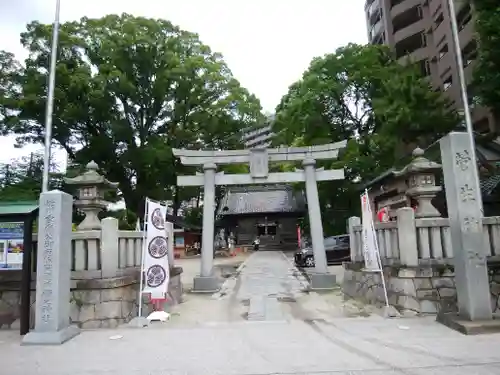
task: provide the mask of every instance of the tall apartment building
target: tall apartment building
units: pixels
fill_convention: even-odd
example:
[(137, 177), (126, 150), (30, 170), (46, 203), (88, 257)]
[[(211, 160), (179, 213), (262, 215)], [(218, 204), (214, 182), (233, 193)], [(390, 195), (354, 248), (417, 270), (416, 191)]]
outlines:
[(268, 115), (266, 124), (262, 126), (249, 128), (244, 130), (242, 140), (246, 148), (269, 147), (275, 134), (272, 129), (272, 124), (274, 120), (274, 115)]
[[(369, 42), (373, 44), (386, 44), (394, 50), (401, 63), (412, 61), (418, 63), (424, 75), (428, 77), (436, 91), (440, 91), (449, 96), (457, 110), (463, 109), (459, 80), (456, 63), (456, 56), (453, 46), (453, 39), (450, 21), (450, 13), (447, 0), (367, 0), (365, 6)], [(478, 46), (474, 32), (473, 7), (470, 0), (455, 0), (455, 9), (464, 64), (465, 77), (468, 84), (472, 83), (472, 74)], [(474, 128), (477, 132), (486, 133), (493, 129), (495, 122), (490, 112), (485, 108), (477, 105), (477, 99), (470, 88), (468, 94)]]

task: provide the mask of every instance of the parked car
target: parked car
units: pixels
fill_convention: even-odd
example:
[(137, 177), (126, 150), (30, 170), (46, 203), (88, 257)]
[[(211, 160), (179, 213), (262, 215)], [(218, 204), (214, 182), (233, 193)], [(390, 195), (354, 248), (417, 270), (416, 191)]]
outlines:
[[(324, 243), (327, 261), (328, 265), (338, 264), (349, 259), (350, 253), (350, 240), (349, 235), (341, 235), (339, 236), (334, 236), (325, 238)], [(314, 256), (312, 246), (308, 246), (298, 251), (297, 251), (294, 258), (296, 266), (301, 267), (314, 267), (315, 265)]]

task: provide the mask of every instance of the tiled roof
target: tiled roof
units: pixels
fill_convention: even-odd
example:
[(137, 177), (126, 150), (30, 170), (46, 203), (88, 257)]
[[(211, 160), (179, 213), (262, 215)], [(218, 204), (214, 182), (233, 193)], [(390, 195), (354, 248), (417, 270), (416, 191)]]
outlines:
[[(490, 176), (480, 179), (480, 183), (481, 191), (483, 196), (488, 196), (492, 194), (500, 184), (500, 173), (497, 173)], [(497, 168), (500, 167), (500, 163), (496, 162), (498, 163), (494, 163)]]
[[(496, 174), (489, 176), (480, 178), (480, 188), (483, 198), (490, 196), (497, 189), (500, 184), (500, 174)], [(443, 176), (438, 182), (445, 190), (444, 180)]]
[(292, 187), (286, 186), (264, 187), (235, 188), (230, 189), (224, 196), (219, 205), (218, 214), (223, 216), (228, 215), (244, 214), (267, 213), (279, 213), (300, 212), (305, 209), (305, 201), (302, 193), (293, 191)]

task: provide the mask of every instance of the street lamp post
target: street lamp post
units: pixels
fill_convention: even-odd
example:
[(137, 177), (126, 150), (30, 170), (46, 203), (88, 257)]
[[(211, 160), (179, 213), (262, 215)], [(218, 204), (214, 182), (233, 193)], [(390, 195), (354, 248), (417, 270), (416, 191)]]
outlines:
[(60, 9), (60, 0), (56, 0), (56, 10), (52, 33), (52, 41), (51, 52), (50, 67), (48, 85), (48, 90), (46, 106), (45, 129), (45, 139), (44, 162), (42, 186), (42, 192), (48, 191), (51, 154), (52, 128), (53, 107), (54, 95), (55, 78), (57, 58), (57, 51), (59, 27)]
[[(454, 0), (447, 0), (449, 9), (451, 28), (453, 39), (453, 45), (456, 58), (456, 62), (461, 94), (463, 105), (463, 112), (465, 119), (466, 130), (468, 134), (470, 142), (472, 160), (477, 163), (475, 143), (473, 127), (468, 97), (462, 53), (460, 46), (460, 42), (458, 26), (457, 24)], [(479, 186), (479, 178), (478, 169), (474, 167), (474, 174), (477, 184), (476, 186)], [(482, 208), (482, 199), (481, 192), (477, 190), (477, 200)]]

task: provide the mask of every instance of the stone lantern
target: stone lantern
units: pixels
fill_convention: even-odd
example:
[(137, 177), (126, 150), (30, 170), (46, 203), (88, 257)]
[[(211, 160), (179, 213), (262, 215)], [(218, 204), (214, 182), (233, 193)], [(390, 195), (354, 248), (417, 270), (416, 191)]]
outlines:
[(109, 181), (97, 172), (98, 166), (93, 160), (86, 165), (86, 172), (79, 176), (72, 178), (64, 178), (65, 183), (69, 185), (73, 185), (77, 188), (78, 198), (75, 202), (75, 206), (85, 214), (84, 220), (78, 225), (77, 229), (82, 231), (85, 230), (101, 230), (101, 223), (98, 217), (99, 213), (105, 209), (109, 203), (104, 200), (104, 193), (108, 188), (116, 189), (118, 184)]
[(412, 152), (413, 160), (407, 166), (400, 171), (396, 172), (397, 176), (401, 177), (406, 179), (408, 187), (406, 195), (417, 202), (417, 207), (415, 211), (415, 217), (422, 218), (439, 217), (440, 213), (431, 202), (442, 189), (442, 186), (436, 186), (436, 176), (442, 169), (441, 165), (429, 160), (424, 157), (424, 150), (417, 148)]

